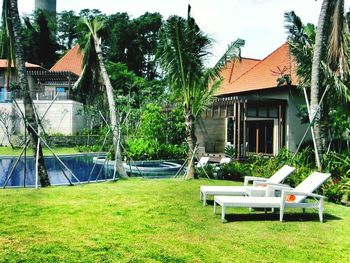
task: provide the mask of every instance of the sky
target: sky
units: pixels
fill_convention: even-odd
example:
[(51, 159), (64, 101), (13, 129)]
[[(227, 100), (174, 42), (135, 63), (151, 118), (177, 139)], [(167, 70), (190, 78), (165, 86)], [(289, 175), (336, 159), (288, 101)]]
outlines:
[[(230, 43), (238, 38), (243, 38), (246, 42), (245, 46), (242, 50), (242, 56), (246, 57), (262, 59), (268, 55), (286, 41), (287, 35), (284, 26), (284, 12), (294, 10), (304, 23), (312, 23), (317, 24), (318, 16), (321, 8), (322, 0), (314, 1), (316, 0), (57, 0), (57, 11), (70, 10), (78, 11), (85, 8), (94, 9), (100, 9), (103, 13), (110, 14), (120, 12), (127, 12), (133, 19), (147, 12), (158, 12), (162, 14), (165, 19), (172, 15), (186, 16), (188, 3), (192, 8), (192, 15), (196, 20), (201, 29), (209, 35), (214, 41), (211, 62), (214, 63), (222, 56)], [(18, 0), (20, 13), (31, 13), (34, 8), (34, 0)], [(350, 0), (346, 0), (346, 10), (349, 10)]]

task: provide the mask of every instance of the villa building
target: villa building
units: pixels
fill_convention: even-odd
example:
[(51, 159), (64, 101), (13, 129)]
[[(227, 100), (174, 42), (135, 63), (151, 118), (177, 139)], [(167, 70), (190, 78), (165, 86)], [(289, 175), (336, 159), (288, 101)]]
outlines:
[(262, 60), (243, 58), (239, 61), (229, 62), (221, 73), (223, 80), (221, 87), (216, 93), (216, 97), (212, 105), (204, 114), (196, 126), (196, 135), (198, 140), (200, 152), (206, 154), (216, 154), (223, 153), (226, 145), (232, 145), (235, 149), (238, 156), (243, 157), (252, 153), (257, 154), (276, 155), (283, 146), (294, 152), (308, 126), (301, 123), (297, 115), (299, 111), (298, 106), (305, 104), (305, 100), (298, 88), (295, 65), (289, 51), (287, 42)]
[[(34, 105), (40, 119), (44, 116), (42, 123), (47, 133), (58, 133), (67, 135), (71, 135), (83, 129), (86, 125), (84, 117), (82, 116), (83, 108), (83, 104), (75, 99), (71, 89), (81, 73), (81, 56), (78, 52), (79, 47), (76, 47), (71, 50), (49, 70), (44, 69), (38, 65), (26, 63), (29, 84)], [(20, 115), (15, 102), (16, 101), (23, 112), (23, 97), (16, 85), (16, 78), (15, 74), (10, 74), (12, 78), (8, 79), (7, 60), (0, 60), (0, 109), (8, 112), (13, 119), (13, 125), (18, 126), (15, 128), (17, 134), (24, 134), (24, 123), (17, 120)], [(0, 127), (0, 144), (5, 145), (8, 143), (4, 131)]]
[[(257, 154), (276, 155), (282, 147), (295, 151), (308, 125), (302, 125), (298, 116), (299, 106), (305, 104), (305, 100), (299, 89), (293, 59), (290, 54), (288, 44), (284, 44), (262, 60), (247, 58), (228, 63), (221, 73), (223, 81), (210, 108), (203, 113), (202, 117), (196, 124), (196, 134), (199, 145), (199, 152), (203, 154), (222, 154), (226, 145), (232, 145), (236, 150), (238, 156), (243, 157), (252, 153)], [(49, 70), (44, 69), (37, 65), (27, 63), (28, 80), (32, 90), (32, 95), (38, 114), (42, 116), (53, 100), (55, 101), (45, 116), (43, 122), (46, 132), (51, 133), (73, 134), (85, 127), (85, 120), (81, 113), (84, 105), (72, 96), (71, 88), (82, 72), (82, 55), (77, 44)], [(22, 108), (21, 95), (15, 91), (9, 91), (5, 72), (7, 65), (6, 60), (0, 60), (0, 108), (12, 111), (15, 107), (13, 102), (14, 98)], [(0, 128), (0, 144), (6, 144), (6, 139)], [(24, 131), (23, 123), (19, 131)], [(15, 82), (13, 78), (10, 82)]]

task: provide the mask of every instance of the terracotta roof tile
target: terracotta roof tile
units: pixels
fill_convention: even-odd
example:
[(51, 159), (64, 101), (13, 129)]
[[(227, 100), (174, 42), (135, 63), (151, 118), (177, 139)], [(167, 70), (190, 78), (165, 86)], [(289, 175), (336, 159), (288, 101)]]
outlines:
[[(222, 75), (225, 79), (220, 89), (216, 94), (219, 95), (231, 94), (255, 90), (273, 88), (277, 87), (277, 79), (282, 76), (287, 74), (291, 74), (292, 85), (297, 85), (297, 79), (295, 71), (295, 64), (289, 53), (289, 47), (287, 43), (285, 43), (261, 61), (258, 61), (244, 72), (239, 70), (236, 71), (242, 74), (237, 74), (235, 78), (231, 77), (231, 81), (227, 81), (229, 75), (226, 68), (222, 71)], [(232, 68), (232, 66), (228, 66), (227, 68)], [(233, 64), (239, 63), (238, 61)]]
[[(0, 59), (0, 68), (7, 68), (8, 64), (8, 60), (6, 59)], [(26, 62), (25, 64), (26, 68), (41, 68), (41, 66), (39, 65), (34, 64)], [(11, 67), (14, 67), (12, 64)]]
[(76, 45), (64, 55), (50, 70), (51, 71), (70, 71), (80, 76), (82, 72), (82, 68), (83, 54), (82, 50), (81, 50), (79, 45)]
[(221, 76), (224, 78), (223, 83), (228, 84), (233, 82), (236, 80), (243, 74), (258, 63), (261, 60), (248, 58), (243, 58), (239, 61), (237, 61), (233, 63), (232, 61), (228, 62), (226, 66), (221, 72)]

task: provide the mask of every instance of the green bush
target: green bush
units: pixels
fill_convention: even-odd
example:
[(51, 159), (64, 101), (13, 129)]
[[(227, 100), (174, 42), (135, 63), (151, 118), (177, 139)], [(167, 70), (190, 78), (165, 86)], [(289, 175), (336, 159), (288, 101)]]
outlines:
[(195, 167), (195, 178), (208, 178), (212, 179), (216, 178), (217, 173), (216, 168), (214, 165), (207, 165), (204, 167)]
[(230, 158), (232, 159), (236, 158), (236, 150), (234, 146), (232, 145), (226, 145), (224, 149), (225, 156)]
[(147, 140), (140, 138), (130, 139), (128, 142), (125, 155), (133, 160), (144, 160), (167, 159), (181, 159), (185, 158), (186, 154), (186, 146), (184, 145), (161, 144), (156, 140)]
[(332, 181), (327, 184), (324, 189), (325, 193), (329, 200), (335, 203), (348, 202), (350, 199), (350, 154), (349, 150), (342, 153), (336, 153), (332, 152), (324, 156), (325, 170), (332, 174)]
[(340, 180), (334, 179), (327, 183), (324, 188), (324, 195), (326, 195), (329, 201), (336, 203), (340, 203), (349, 201), (350, 195), (350, 179), (348, 178), (344, 178)]
[(218, 171), (218, 178), (221, 179), (226, 180), (243, 181), (245, 176), (249, 176), (250, 174), (249, 168), (248, 170), (246, 166), (246, 165), (242, 163), (234, 161), (227, 164), (221, 165)]

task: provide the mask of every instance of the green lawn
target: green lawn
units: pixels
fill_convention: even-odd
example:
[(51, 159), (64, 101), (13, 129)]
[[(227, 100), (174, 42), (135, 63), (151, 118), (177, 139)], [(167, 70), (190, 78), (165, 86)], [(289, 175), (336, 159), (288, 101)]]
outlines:
[[(3, 146), (1, 147), (0, 148), (0, 156), (17, 156), (21, 153), (22, 149), (23, 148), (15, 149), (11, 149), (11, 147)], [(73, 147), (62, 147), (58, 148), (55, 148), (53, 149), (56, 155), (57, 154), (63, 155), (66, 154), (73, 154), (80, 153)], [(48, 149), (43, 147), (44, 155), (52, 155), (52, 152)], [(28, 149), (27, 152), (27, 156), (32, 155), (32, 153), (31, 149)]]
[(350, 208), (328, 203), (325, 206), (325, 223), (319, 223), (317, 213), (311, 212), (303, 215), (300, 211), (291, 210), (285, 217), (286, 221), (280, 224), (277, 214), (272, 215), (261, 212), (250, 212), (246, 209), (229, 209), (229, 223), (222, 223), (219, 215), (213, 215), (212, 205), (202, 206), (199, 200), (199, 186), (203, 184), (223, 184), (223, 181), (194, 180), (188, 182), (178, 179), (160, 180), (131, 179), (114, 182), (67, 187), (53, 187), (39, 190), (29, 189), (9, 189), (0, 191), (0, 261), (5, 262), (25, 261), (30, 262), (206, 262), (350, 262)]

